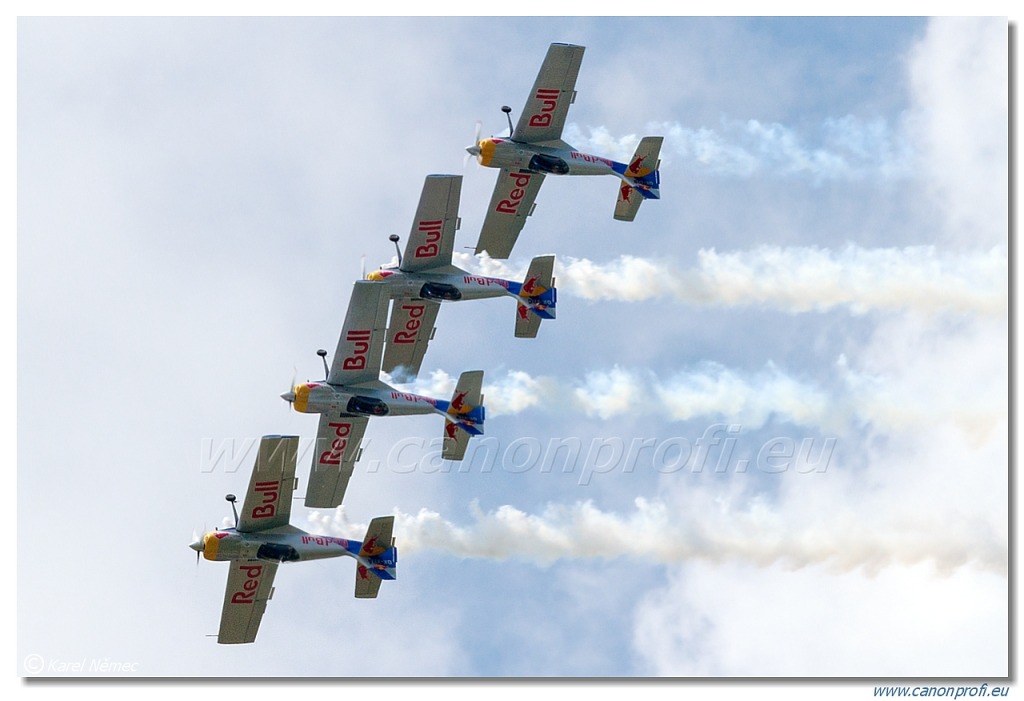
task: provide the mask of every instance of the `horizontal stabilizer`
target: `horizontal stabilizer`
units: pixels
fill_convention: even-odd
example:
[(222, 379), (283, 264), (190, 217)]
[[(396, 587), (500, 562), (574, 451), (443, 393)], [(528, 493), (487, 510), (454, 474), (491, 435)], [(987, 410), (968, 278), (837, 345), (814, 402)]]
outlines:
[(376, 598), (382, 579), (394, 580), (396, 576), (395, 571), (397, 564), (397, 550), (394, 546), (393, 532), (394, 516), (374, 518), (370, 523), (359, 554), (359, 561), (356, 569), (355, 598)]
[(483, 371), (468, 371), (461, 374), (446, 412), (450, 418), (446, 419), (443, 438), (442, 459), (458, 461), (464, 458), (470, 436), (482, 434), (485, 417), (482, 389)]
[(536, 338), (542, 319), (554, 319), (557, 297), (553, 275), (555, 255), (536, 256), (531, 262), (524, 281), (518, 290), (510, 289), (518, 294), (519, 300), (516, 311), (515, 334), (516, 338)]
[(660, 165), (659, 156), (664, 137), (647, 136), (642, 138), (629, 164), (620, 164), (615, 168), (624, 178), (620, 186), (614, 213), (614, 219), (622, 221), (633, 221), (644, 199), (660, 199)]

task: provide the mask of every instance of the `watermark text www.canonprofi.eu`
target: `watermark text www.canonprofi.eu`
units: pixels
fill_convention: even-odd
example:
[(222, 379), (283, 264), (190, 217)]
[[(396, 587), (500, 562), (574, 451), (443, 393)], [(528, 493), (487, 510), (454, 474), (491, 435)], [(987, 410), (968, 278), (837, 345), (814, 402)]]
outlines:
[[(684, 472), (744, 473), (755, 472), (770, 474), (793, 472), (804, 474), (825, 472), (833, 457), (837, 441), (835, 437), (804, 437), (780, 436), (756, 443), (742, 439), (742, 429), (739, 424), (711, 424), (698, 436), (606, 438), (553, 437), (549, 438), (520, 437), (510, 441), (487, 436), (473, 438), (461, 463), (441, 460), (442, 438), (406, 437), (388, 445), (383, 458), (373, 457), (359, 463), (363, 470), (370, 473), (385, 471), (396, 473), (502, 472), (519, 474), (531, 472), (577, 474), (580, 486), (590, 484), (596, 475), (654, 471), (664, 474)], [(259, 438), (203, 439), (200, 452), (200, 472), (234, 472), (251, 468), (258, 449)], [(298, 463), (308, 463), (317, 447), (313, 438), (300, 441)], [(370, 448), (372, 438), (363, 438), (362, 452)]]

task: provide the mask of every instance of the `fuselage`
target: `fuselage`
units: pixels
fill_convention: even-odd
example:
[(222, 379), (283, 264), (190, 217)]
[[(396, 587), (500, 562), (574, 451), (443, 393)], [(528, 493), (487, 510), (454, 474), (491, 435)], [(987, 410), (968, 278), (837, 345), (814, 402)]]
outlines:
[(447, 414), (450, 402), (398, 390), (380, 381), (357, 385), (333, 385), (326, 382), (309, 382), (296, 385), (293, 389), (292, 403), (295, 410), (304, 413), (340, 412), (348, 415), (379, 416), (398, 416), (428, 414)]
[(447, 272), (405, 272), (396, 267), (384, 267), (367, 275), (368, 280), (382, 283), (388, 286), (388, 294), (393, 298), (397, 297), (418, 298), (439, 301), (455, 301), (494, 298), (508, 295), (518, 297), (523, 284), (498, 278), (470, 274), (454, 266), (446, 266)]
[(294, 562), (346, 556), (361, 560), (359, 554), (363, 544), (359, 541), (310, 534), (293, 527), (289, 526), (279, 529), (273, 529), (252, 533), (243, 533), (231, 528), (206, 533), (201, 540), (201, 551), (205, 559), (213, 561), (227, 561), (243, 559), (257, 559), (275, 562)]
[(487, 167), (505, 168), (557, 175), (614, 175), (623, 179), (628, 165), (605, 158), (581, 152), (571, 148), (565, 149), (513, 141), (510, 139), (493, 137), (480, 140), (474, 149), (469, 152), (476, 154), (480, 164)]
[(290, 525), (279, 528), (244, 534), (232, 528), (207, 533), (190, 546), (208, 560), (215, 561), (253, 560), (252, 564), (241, 567), (247, 576), (232, 597), (232, 603), (246, 603), (248, 599), (255, 598), (263, 571), (262, 563), (285, 563), (317, 560), (338, 557), (351, 557), (357, 561), (360, 572), (373, 571), (382, 579), (393, 579), (398, 556), (397, 549), (390, 543), (375, 544), (372, 539), (365, 542), (307, 533)]

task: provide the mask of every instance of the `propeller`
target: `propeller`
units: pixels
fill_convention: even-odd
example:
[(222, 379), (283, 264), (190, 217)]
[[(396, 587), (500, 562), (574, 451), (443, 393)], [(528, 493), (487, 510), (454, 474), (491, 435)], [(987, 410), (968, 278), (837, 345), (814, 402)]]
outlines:
[(481, 134), (482, 124), (480, 120), (477, 120), (476, 123), (474, 137), (471, 146), (466, 147), (467, 154), (464, 158), (463, 169), (467, 167), (469, 160), (471, 156), (478, 156), (480, 152), (479, 143)]
[(366, 280), (366, 254), (362, 254), (360, 261), (360, 275), (359, 280)]
[(193, 530), (193, 534), (192, 541), (189, 546), (192, 549), (196, 551), (196, 563), (198, 567), (200, 555), (205, 551), (205, 544), (204, 539)]
[(297, 372), (297, 368), (293, 365), (293, 375), (287, 391), (279, 396), (288, 403), (290, 409), (295, 399), (295, 394), (294, 390), (296, 381)]

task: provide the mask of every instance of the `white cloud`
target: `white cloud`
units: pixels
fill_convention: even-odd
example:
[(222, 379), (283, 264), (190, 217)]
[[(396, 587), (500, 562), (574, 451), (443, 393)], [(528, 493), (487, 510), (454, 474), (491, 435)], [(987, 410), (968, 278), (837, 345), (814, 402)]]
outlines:
[[(1006, 160), (1006, 22), (936, 19), (910, 59), (915, 103), (905, 137), (920, 155), (923, 208), (936, 207), (945, 217), (945, 229), (935, 236), (951, 243), (936, 261), (934, 251), (916, 251), (917, 271), (902, 269), (892, 257), (874, 284), (854, 285), (863, 298), (907, 298), (909, 310), (880, 319), (867, 343), (838, 364), (858, 414), (872, 418), (867, 439), (858, 441), (861, 459), (813, 480), (782, 479), (770, 510), (782, 522), (803, 529), (803, 546), (829, 552), (829, 534), (843, 532), (849, 539), (835, 555), (835, 563), (861, 563), (860, 570), (840, 575), (824, 564), (790, 573), (786, 561), (759, 570), (744, 562), (725, 565), (709, 563), (674, 570), (668, 584), (637, 605), (634, 644), (657, 674), (708, 674), (926, 676), (1001, 676), (1007, 674), (1008, 443), (1006, 290), (1005, 286)], [(989, 289), (979, 316), (921, 314), (931, 300), (958, 298), (973, 287)], [(978, 245), (992, 248), (987, 282), (983, 264), (975, 269), (970, 250)], [(690, 500), (682, 488), (674, 488), (674, 508), (687, 508)], [(927, 540), (941, 549), (942, 555), (923, 563)], [(955, 283), (948, 271), (975, 270)], [(842, 264), (831, 272), (841, 279), (850, 272)], [(983, 568), (963, 568), (962, 564), (985, 561)]]

